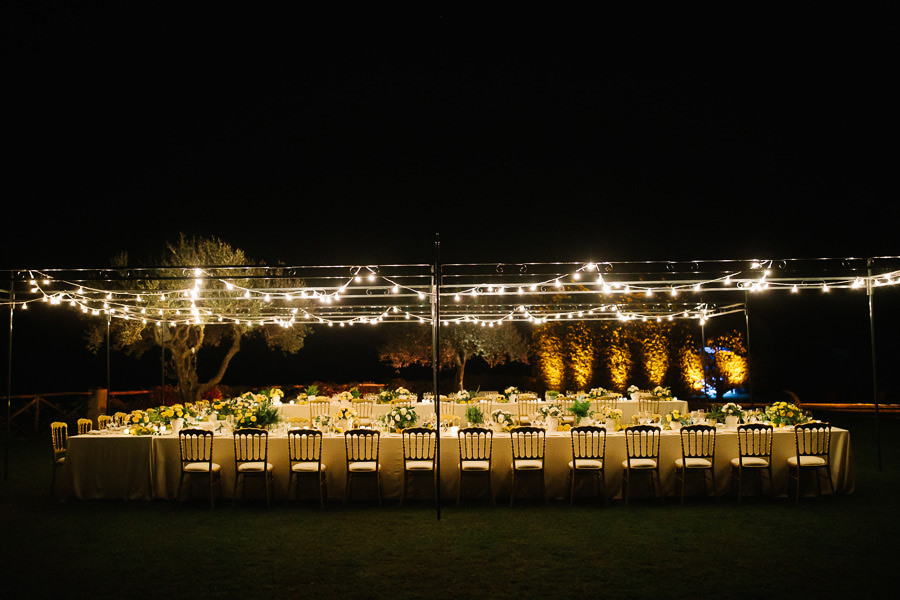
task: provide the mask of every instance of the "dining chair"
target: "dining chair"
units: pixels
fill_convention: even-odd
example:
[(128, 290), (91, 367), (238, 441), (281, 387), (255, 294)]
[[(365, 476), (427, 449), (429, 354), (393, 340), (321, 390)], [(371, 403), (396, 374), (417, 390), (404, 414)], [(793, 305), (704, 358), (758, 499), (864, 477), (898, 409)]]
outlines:
[(440, 415), (439, 423), (440, 427), (459, 427), (461, 424), (461, 419), (459, 415), (453, 414), (445, 414)]
[(758, 474), (760, 493), (762, 493), (762, 482), (764, 473), (768, 478), (770, 493), (773, 489), (772, 472), (772, 446), (774, 434), (773, 425), (761, 423), (750, 423), (738, 425), (737, 429), (738, 457), (730, 459), (732, 483), (736, 483), (736, 493), (739, 501), (743, 494), (743, 484), (745, 472), (749, 473), (754, 472)]
[(622, 485), (622, 494), (626, 506), (630, 497), (631, 479), (635, 473), (648, 473), (654, 494), (659, 496), (661, 504), (664, 500), (661, 491), (659, 468), (660, 428), (652, 425), (632, 425), (624, 429), (626, 448), (626, 458), (622, 463), (623, 472)]
[(67, 425), (65, 422), (55, 421), (50, 424), (51, 440), (51, 447), (53, 466), (51, 486), (50, 494), (51, 498), (55, 498), (55, 487), (57, 476), (57, 471), (61, 470), (65, 464), (67, 453)]
[(345, 432), (345, 443), (347, 466), (347, 479), (344, 494), (344, 504), (348, 502), (351, 497), (354, 479), (359, 476), (370, 476), (375, 478), (379, 506), (382, 506), (381, 465), (379, 461), (380, 431), (371, 429), (352, 429)]
[(685, 489), (688, 472), (700, 472), (703, 476), (704, 492), (708, 493), (706, 485), (706, 473), (710, 474), (713, 491), (716, 501), (718, 501), (718, 495), (715, 476), (715, 457), (716, 427), (709, 425), (696, 424), (683, 426), (680, 430), (682, 456), (674, 460), (676, 480), (680, 485), (681, 504), (684, 504)]
[(271, 508), (271, 500), (273, 473), (273, 466), (268, 460), (268, 431), (256, 428), (240, 428), (233, 431), (235, 466), (235, 477), (233, 498), (237, 498), (237, 488), (241, 486), (241, 498), (243, 499), (245, 495), (247, 477), (258, 477), (263, 480), (266, 496), (267, 508)]
[(511, 466), (512, 482), (510, 496), (510, 507), (515, 497), (518, 480), (527, 473), (530, 475), (539, 474), (542, 496), (546, 505), (547, 500), (544, 477), (545, 472), (544, 465), (546, 442), (546, 429), (539, 427), (519, 426), (513, 428), (510, 433), (512, 462)]
[(102, 430), (107, 429), (110, 425), (112, 421), (112, 417), (108, 415), (99, 415), (97, 419), (98, 426), (98, 430)]
[(796, 455), (787, 458), (789, 479), (797, 483), (792, 488), (796, 495), (796, 501), (800, 502), (801, 492), (801, 480), (803, 471), (812, 471), (816, 477), (817, 494), (821, 495), (820, 479), (823, 472), (828, 482), (831, 494), (834, 495), (834, 489), (830, 465), (830, 447), (831, 427), (830, 423), (814, 422), (796, 425), (794, 429)]
[(516, 405), (517, 424), (523, 426), (530, 425), (538, 408), (538, 401), (536, 397), (526, 396), (528, 397), (521, 397), (517, 400)]
[(433, 429), (422, 427), (413, 427), (402, 430), (402, 443), (404, 468), (403, 475), (403, 488), (400, 503), (402, 505), (407, 496), (409, 477), (428, 474), (432, 481), (432, 492), (435, 503), (437, 502), (436, 457), (436, 444), (437, 432)]
[(315, 480), (318, 488), (320, 504), (321, 508), (325, 508), (325, 500), (327, 496), (327, 489), (326, 466), (322, 461), (322, 450), (323, 436), (322, 432), (314, 429), (292, 429), (288, 431), (289, 471), (288, 498), (292, 500), (298, 496), (300, 479), (304, 477)]
[(293, 416), (288, 418), (288, 424), (289, 428), (308, 428), (311, 426), (311, 422), (309, 418), (298, 416)]
[(124, 426), (126, 423), (127, 413), (119, 411), (117, 411), (113, 416), (116, 426)]
[(210, 502), (210, 508), (214, 508), (215, 496), (215, 490), (218, 485), (221, 493), (221, 468), (220, 464), (213, 462), (213, 448), (214, 436), (212, 431), (193, 428), (179, 430), (179, 438), (181, 462), (181, 470), (176, 499), (180, 501), (184, 482), (187, 477), (189, 492), (193, 491), (193, 477), (203, 475), (207, 479)]
[(408, 397), (404, 399), (398, 398), (391, 400), (391, 406), (394, 407), (403, 406), (408, 407), (412, 407), (413, 401)]
[(309, 401), (310, 420), (314, 421), (316, 417), (324, 415), (329, 416), (330, 415), (331, 403), (330, 399), (325, 398), (317, 399)]
[(560, 424), (565, 424), (574, 425), (575, 419), (574, 415), (570, 412), (574, 401), (572, 397), (563, 395), (559, 395), (552, 403), (560, 407), (563, 413), (562, 417), (560, 419)]
[(597, 492), (606, 502), (605, 473), (604, 466), (606, 442), (606, 427), (592, 426), (574, 426), (570, 431), (572, 447), (572, 460), (568, 462), (569, 472), (569, 482), (570, 506), (574, 501), (576, 482), (576, 477), (579, 473), (591, 476), (597, 488)]
[(373, 424), (374, 401), (361, 399), (354, 399), (351, 404), (357, 415), (356, 422), (361, 426), (369, 426)]
[(659, 414), (659, 406), (660, 402), (658, 398), (648, 394), (643, 394), (638, 397), (638, 414), (642, 416), (649, 416)]
[(92, 430), (92, 420), (85, 418), (79, 418), (77, 421), (77, 429), (78, 435), (86, 434)]
[(495, 498), (493, 493), (491, 464), (492, 458), (492, 442), (493, 434), (492, 430), (482, 427), (467, 427), (457, 431), (459, 453), (458, 486), (456, 503), (459, 507), (464, 478), (481, 477), (487, 477), (487, 488), (493, 505), (495, 505)]

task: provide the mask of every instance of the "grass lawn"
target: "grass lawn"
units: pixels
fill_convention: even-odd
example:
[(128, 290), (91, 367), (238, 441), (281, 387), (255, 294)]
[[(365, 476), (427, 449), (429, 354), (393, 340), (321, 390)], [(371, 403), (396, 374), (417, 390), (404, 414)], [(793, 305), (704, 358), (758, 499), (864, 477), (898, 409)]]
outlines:
[(900, 419), (881, 417), (882, 467), (879, 471), (873, 415), (840, 413), (816, 415), (850, 431), (857, 472), (856, 492), (845, 497), (804, 499), (799, 505), (788, 499), (690, 500), (682, 507), (673, 499), (662, 506), (653, 501), (610, 505), (518, 502), (512, 509), (502, 501), (443, 506), (439, 519), (430, 502), (383, 505), (329, 505), (323, 512), (314, 501), (293, 505), (220, 502), (212, 512), (202, 500), (180, 504), (162, 501), (58, 502), (50, 500), (49, 436), (10, 439), (9, 476), (2, 484), (2, 563), (7, 598), (156, 598), (165, 596), (275, 598), (311, 597), (378, 598), (716, 597), (731, 598), (867, 596), (882, 588), (895, 568), (900, 548), (900, 526), (895, 515), (900, 495)]

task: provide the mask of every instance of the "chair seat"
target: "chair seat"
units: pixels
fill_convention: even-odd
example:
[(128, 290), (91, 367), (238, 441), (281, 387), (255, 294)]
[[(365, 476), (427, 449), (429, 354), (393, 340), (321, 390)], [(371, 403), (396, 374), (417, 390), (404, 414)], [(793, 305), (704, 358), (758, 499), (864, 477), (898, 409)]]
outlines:
[[(603, 469), (603, 464), (602, 460), (592, 459), (579, 459), (577, 462), (577, 470), (599, 470)], [(569, 461), (568, 465), (570, 470), (574, 468), (574, 461)]]
[[(209, 463), (203, 462), (191, 462), (193, 463), (188, 463), (183, 466), (183, 470), (186, 472), (208, 472), (210, 467)], [(212, 463), (212, 471), (217, 472), (221, 469), (220, 465), (216, 463)]]
[(543, 468), (543, 461), (534, 459), (518, 459), (513, 461), (513, 468), (517, 470), (539, 470)]
[(265, 464), (261, 461), (251, 462), (243, 463), (239, 465), (237, 471), (242, 473), (253, 472), (258, 472), (269, 471), (273, 470), (273, 464), (266, 462)]
[(291, 469), (293, 472), (304, 473), (313, 473), (326, 470), (326, 465), (315, 462), (299, 462), (292, 465)]
[[(655, 459), (645, 458), (636, 458), (630, 460), (630, 468), (635, 469), (652, 469), (657, 467), (657, 462)], [(629, 467), (629, 462), (626, 458), (622, 463), (623, 468), (628, 469)]]
[(374, 472), (380, 469), (380, 465), (373, 461), (359, 461), (348, 464), (348, 471), (355, 472)]
[(432, 461), (424, 460), (413, 460), (405, 462), (405, 466), (406, 470), (433, 470), (433, 465)]
[[(800, 467), (811, 467), (826, 466), (827, 462), (824, 458), (817, 456), (800, 456)], [(792, 456), (787, 459), (788, 465), (795, 467), (797, 466), (797, 456)]]
[(463, 461), (461, 466), (461, 470), (466, 471), (488, 471), (490, 468), (490, 461), (473, 460), (468, 461)]
[[(764, 468), (769, 466), (769, 462), (767, 459), (759, 457), (743, 457), (743, 467), (760, 468), (760, 467)], [(731, 459), (731, 464), (737, 467), (741, 467), (741, 459), (738, 457)]]
[(685, 465), (688, 468), (712, 468), (712, 463), (709, 459), (694, 457), (690, 457), (686, 459), (679, 458), (674, 461), (677, 468), (684, 468)]
[(55, 464), (60, 465), (64, 464), (65, 460), (66, 457), (62, 456), (64, 457), (57, 458), (55, 461)]

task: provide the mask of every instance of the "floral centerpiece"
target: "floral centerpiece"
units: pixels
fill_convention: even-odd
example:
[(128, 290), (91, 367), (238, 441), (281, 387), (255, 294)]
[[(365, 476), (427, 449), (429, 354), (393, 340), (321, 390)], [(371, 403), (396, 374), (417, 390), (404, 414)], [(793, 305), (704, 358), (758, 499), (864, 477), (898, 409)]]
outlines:
[(357, 417), (357, 412), (355, 409), (347, 407), (340, 408), (334, 413), (333, 418), (334, 421), (346, 420), (350, 420)]
[(313, 418), (312, 422), (315, 427), (321, 430), (327, 428), (331, 425), (331, 416), (326, 414), (320, 414)]
[(743, 415), (743, 410), (741, 406), (732, 402), (724, 404), (719, 411), (724, 417), (734, 417), (741, 418)]
[(501, 409), (495, 409), (491, 414), (491, 420), (504, 431), (509, 431), (514, 425), (514, 420), (512, 415), (509, 411), (505, 411)]
[(672, 396), (671, 392), (669, 387), (657, 386), (651, 391), (653, 397), (658, 400), (671, 400)]
[(587, 398), (594, 400), (599, 399), (609, 394), (607, 389), (600, 387), (592, 388), (587, 394)]
[(466, 408), (465, 415), (466, 420), (468, 424), (475, 425), (482, 425), (484, 422), (484, 415), (480, 406), (473, 405)]
[(395, 406), (381, 418), (382, 422), (390, 431), (395, 433), (407, 428), (414, 426), (419, 417), (414, 408), (405, 406)]
[(355, 398), (350, 391), (343, 391), (338, 394), (338, 400), (342, 402), (351, 402)]
[(538, 407), (538, 412), (542, 417), (547, 418), (554, 418), (559, 419), (563, 417), (564, 411), (559, 405), (555, 404), (551, 404), (547, 405), (542, 405)]
[(463, 389), (456, 393), (456, 402), (462, 404), (467, 404), (475, 402), (475, 393), (470, 392)]
[(677, 409), (676, 409), (665, 415), (665, 424), (668, 429), (677, 430), (682, 426), (688, 424), (688, 418), (680, 413)]
[(277, 406), (275, 406), (271, 400), (265, 399), (261, 401), (245, 402), (240, 404), (239, 412), (235, 412), (235, 428), (257, 428), (266, 429), (278, 423), (280, 419)]
[(390, 404), (393, 400), (397, 398), (397, 394), (392, 390), (384, 389), (379, 392), (377, 399), (378, 403), (383, 404)]
[(767, 420), (777, 427), (792, 426), (809, 421), (809, 416), (805, 413), (795, 404), (781, 401), (772, 404), (766, 407), (764, 412)]
[(605, 423), (613, 422), (613, 430), (619, 430), (623, 427), (621, 422), (624, 413), (622, 409), (607, 407), (609, 406), (604, 406), (592, 416), (597, 420), (601, 420)]
[(636, 393), (640, 392), (640, 388), (633, 384), (627, 387), (626, 394), (629, 396)]

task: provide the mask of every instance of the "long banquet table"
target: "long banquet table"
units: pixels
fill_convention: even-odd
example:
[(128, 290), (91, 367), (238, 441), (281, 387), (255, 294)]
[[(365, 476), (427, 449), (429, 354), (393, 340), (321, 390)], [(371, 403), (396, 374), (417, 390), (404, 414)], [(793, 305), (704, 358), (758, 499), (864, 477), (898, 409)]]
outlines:
[[(102, 432), (69, 437), (68, 457), (59, 482), (60, 495), (80, 499), (173, 499), (176, 495), (180, 473), (179, 441), (176, 435), (138, 436)], [(572, 451), (570, 433), (549, 431), (546, 438), (545, 483), (547, 496), (552, 499), (567, 497), (568, 464)], [(852, 493), (855, 487), (855, 471), (849, 431), (833, 427), (831, 446), (832, 475), (836, 493)], [(384, 498), (399, 498), (402, 491), (403, 474), (402, 443), (400, 434), (381, 433), (382, 486)], [(323, 442), (323, 461), (327, 467), (327, 486), (329, 498), (343, 497), (346, 478), (346, 458), (343, 435), (325, 434)], [(509, 499), (511, 447), (509, 434), (496, 432), (493, 438), (492, 481), (496, 497)], [(720, 426), (717, 431), (715, 470), (718, 492), (724, 494), (730, 491), (730, 460), (738, 453), (736, 430)], [(788, 493), (787, 458), (795, 452), (793, 429), (776, 429), (773, 445), (773, 481), (775, 494), (782, 496)], [(455, 499), (458, 483), (458, 441), (453, 433), (441, 432), (441, 497)], [(621, 431), (607, 435), (605, 483), (608, 497), (617, 497), (620, 491), (625, 450), (624, 435)], [(282, 433), (269, 436), (269, 460), (274, 466), (274, 496), (286, 499), (289, 475), (287, 436)], [(661, 435), (660, 460), (663, 493), (670, 496), (676, 493), (674, 462), (681, 454), (680, 435), (673, 431), (663, 431)], [(232, 496), (235, 475), (233, 441), (231, 435), (215, 435), (214, 460), (222, 466), (222, 495), (227, 498)], [(412, 479), (409, 494), (429, 498), (428, 483)], [(699, 477), (690, 482), (686, 494), (699, 493), (701, 484)], [(354, 492), (354, 497), (368, 493), (362, 483)], [(650, 491), (640, 486), (632, 489), (639, 496)], [(263, 492), (247, 487), (248, 498)], [(531, 495), (539, 498), (540, 490), (532, 490)]]
[[(282, 418), (301, 417), (310, 418), (310, 406), (306, 404), (284, 404), (279, 407), (279, 412)], [(466, 425), (466, 409), (473, 405), (441, 401), (441, 413), (446, 414), (453, 414), (459, 417), (462, 425)], [(665, 415), (677, 409), (682, 415), (688, 413), (688, 402), (683, 400), (659, 401), (659, 415)], [(639, 401), (620, 399), (615, 406), (623, 411), (622, 418), (624, 423), (630, 423), (632, 416), (638, 413)], [(435, 403), (414, 403), (410, 406), (416, 409), (417, 415), (423, 420), (434, 414), (435, 410)], [(488, 411), (499, 408), (516, 413), (516, 403), (503, 403), (494, 401), (490, 403)], [(373, 404), (373, 415), (377, 417), (387, 413), (391, 409), (391, 404)], [(332, 401), (330, 407), (330, 414), (336, 412), (339, 407), (351, 407), (352, 403)], [(539, 401), (537, 407), (551, 404), (545, 401)]]

